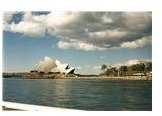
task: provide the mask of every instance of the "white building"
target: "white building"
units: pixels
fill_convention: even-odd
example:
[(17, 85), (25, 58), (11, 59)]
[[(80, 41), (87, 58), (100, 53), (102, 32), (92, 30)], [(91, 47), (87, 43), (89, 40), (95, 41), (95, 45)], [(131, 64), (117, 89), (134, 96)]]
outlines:
[(34, 68), (36, 68), (34, 69), (40, 72), (41, 71), (46, 73), (50, 72), (57, 73), (66, 73), (64, 74), (74, 73), (75, 68), (69, 66), (69, 64), (65, 63), (67, 64), (64, 64), (57, 60), (52, 60), (52, 59), (48, 57), (44, 57), (43, 61), (42, 59), (38, 64), (36, 64)]

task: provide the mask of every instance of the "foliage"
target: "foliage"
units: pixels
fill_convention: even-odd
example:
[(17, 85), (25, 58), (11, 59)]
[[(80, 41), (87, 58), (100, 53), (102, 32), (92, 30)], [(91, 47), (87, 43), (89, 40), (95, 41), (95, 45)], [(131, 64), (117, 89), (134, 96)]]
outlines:
[(129, 66), (123, 66), (119, 67), (119, 69), (116, 68), (118, 67), (113, 67), (109, 66), (108, 68), (108, 66), (104, 64), (101, 66), (101, 70), (105, 71), (100, 75), (115, 76), (130, 76), (136, 73), (143, 73), (143, 75), (145, 75), (150, 72), (152, 71), (152, 62), (148, 62), (146, 63), (142, 63), (136, 64)]

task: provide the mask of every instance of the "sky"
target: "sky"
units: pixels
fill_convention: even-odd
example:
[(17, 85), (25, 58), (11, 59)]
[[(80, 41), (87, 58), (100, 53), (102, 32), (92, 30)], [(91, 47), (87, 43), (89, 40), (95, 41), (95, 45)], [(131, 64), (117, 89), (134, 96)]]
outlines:
[(3, 72), (16, 72), (29, 71), (33, 69), (34, 65), (41, 61), (45, 56), (47, 56), (53, 59), (57, 59), (64, 63), (69, 63), (71, 67), (75, 67), (77, 73), (88, 74), (96, 74), (100, 73), (102, 64), (111, 65), (128, 64), (132, 64), (139, 61), (152, 61), (152, 12), (4, 12), (3, 17)]

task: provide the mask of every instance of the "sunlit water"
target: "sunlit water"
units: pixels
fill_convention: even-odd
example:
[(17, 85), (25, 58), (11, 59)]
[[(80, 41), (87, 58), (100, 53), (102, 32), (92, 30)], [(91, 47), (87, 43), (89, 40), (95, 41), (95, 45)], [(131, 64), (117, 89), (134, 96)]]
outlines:
[(22, 103), (49, 106), (59, 107), (63, 108), (67, 108), (87, 110), (109, 110), (107, 111), (116, 110), (152, 110), (152, 82), (150, 81), (140, 81), (122, 80), (90, 79), (14, 79), (7, 78), (3, 79), (3, 100), (6, 101)]

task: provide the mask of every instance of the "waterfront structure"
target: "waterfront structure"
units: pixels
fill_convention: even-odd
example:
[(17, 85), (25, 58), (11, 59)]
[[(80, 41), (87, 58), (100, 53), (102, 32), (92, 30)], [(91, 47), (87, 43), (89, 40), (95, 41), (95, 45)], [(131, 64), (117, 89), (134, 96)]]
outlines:
[(58, 73), (65, 74), (74, 73), (75, 69), (76, 68), (70, 67), (68, 63), (62, 63), (58, 60), (56, 60), (58, 59), (54, 60), (48, 57), (44, 57), (44, 59), (37, 64), (35, 65), (34, 70), (38, 71), (39, 72), (43, 72), (47, 73), (51, 72), (54, 73)]
[(51, 72), (57, 73), (61, 72), (60, 73), (70, 74), (68, 73), (74, 73), (75, 68), (70, 67), (69, 64), (65, 63), (67, 64), (61, 64), (61, 62), (57, 60), (55, 60), (56, 67), (52, 69), (51, 68)]

